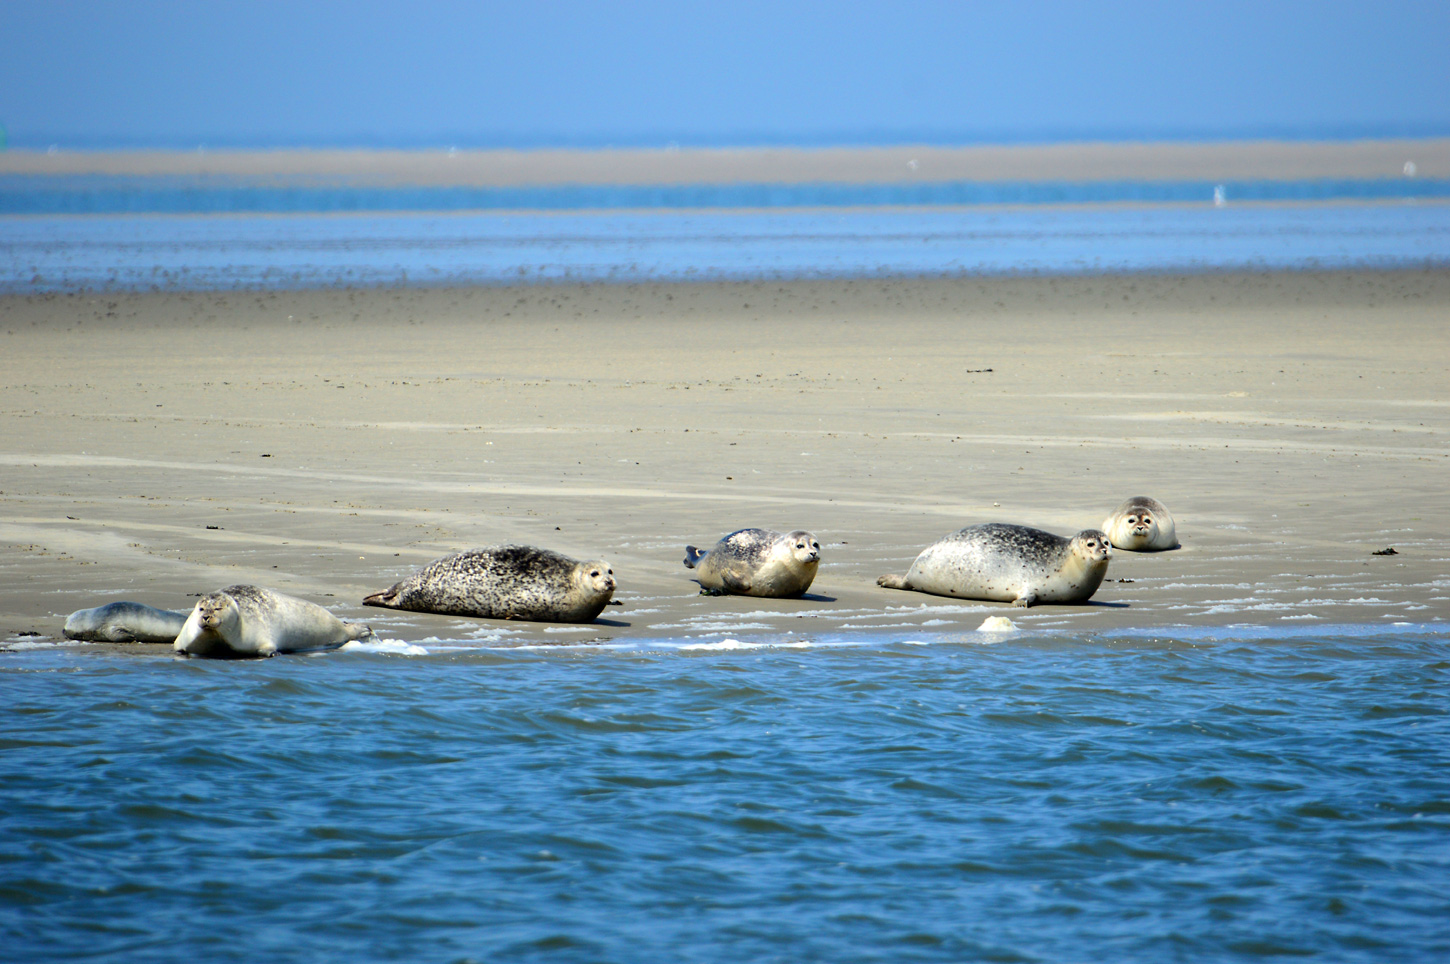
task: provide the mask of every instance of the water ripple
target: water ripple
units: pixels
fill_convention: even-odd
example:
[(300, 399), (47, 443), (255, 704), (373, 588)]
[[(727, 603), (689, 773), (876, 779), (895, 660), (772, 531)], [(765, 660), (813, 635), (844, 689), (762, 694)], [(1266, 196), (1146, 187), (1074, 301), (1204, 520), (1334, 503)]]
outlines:
[(1450, 636), (1433, 631), (1264, 638), (1215, 630), (1220, 635), (1017, 636), (990, 646), (936, 640), (926, 647), (863, 637), (820, 638), (809, 649), (460, 651), (401, 661), (367, 654), (218, 665), (35, 649), (0, 662), (0, 937), (9, 958), (147, 961), (282, 959), (640, 961), (892, 961), (1156, 959), (1244, 961), (1289, 955), (1353, 961), (1422, 961), (1449, 956), (1450, 796)]

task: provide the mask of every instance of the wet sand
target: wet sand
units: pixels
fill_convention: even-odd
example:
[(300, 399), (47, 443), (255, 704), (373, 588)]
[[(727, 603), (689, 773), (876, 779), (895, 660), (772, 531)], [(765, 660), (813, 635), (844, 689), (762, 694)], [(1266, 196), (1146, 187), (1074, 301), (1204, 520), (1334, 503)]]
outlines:
[[(614, 639), (955, 634), (1000, 613), (1029, 629), (1420, 622), (1450, 619), (1450, 273), (1407, 271), (1019, 279), (922, 280), (37, 296), (0, 300), (0, 641), (12, 647), (59, 637), (65, 613), (122, 598), (187, 609), (198, 593), (250, 581), (315, 600), (392, 638), (559, 643)], [(1008, 520), (1066, 534), (1097, 525), (1124, 497), (1155, 495), (1175, 512), (1183, 549), (1162, 554), (1117, 553), (1091, 605), (1023, 610), (878, 589), (877, 575), (903, 572), (922, 546), (965, 524)], [(364, 609), (359, 601), (425, 561), (464, 547), (522, 541), (613, 562), (623, 604), (585, 628), (479, 621)], [(822, 538), (825, 562), (808, 599), (703, 598), (680, 562), (686, 542), (703, 546), (741, 526), (808, 527)]]

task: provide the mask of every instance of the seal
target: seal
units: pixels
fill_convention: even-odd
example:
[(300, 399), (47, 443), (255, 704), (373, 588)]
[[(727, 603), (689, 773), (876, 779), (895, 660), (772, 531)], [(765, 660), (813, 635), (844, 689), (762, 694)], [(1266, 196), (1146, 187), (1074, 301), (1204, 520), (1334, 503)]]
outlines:
[(1114, 547), (1131, 551), (1159, 551), (1173, 549), (1179, 547), (1174, 520), (1166, 505), (1148, 496), (1136, 496), (1124, 502), (1103, 522), (1102, 527)]
[(175, 640), (187, 618), (188, 613), (158, 609), (138, 602), (117, 601), (96, 608), (79, 610), (68, 615), (63, 628), (63, 635), (68, 639), (98, 642), (122, 642), (169, 643)]
[(748, 528), (729, 533), (705, 553), (687, 544), (684, 565), (698, 572), (697, 580), (706, 592), (723, 593), (764, 597), (785, 597), (801, 595), (809, 588), (817, 572), (820, 556), (819, 540), (809, 532), (800, 529), (787, 533), (757, 528)]
[(1099, 530), (1087, 529), (1069, 539), (1030, 527), (998, 523), (968, 526), (948, 535), (923, 550), (904, 576), (883, 575), (876, 582), (886, 588), (914, 590), (944, 596), (1007, 602), (1023, 607), (1046, 603), (1079, 603), (1091, 598), (1106, 574), (1111, 551), (1107, 536)]
[(612, 568), (603, 560), (580, 562), (551, 550), (528, 546), (506, 545), (472, 549), (432, 561), (385, 591), (365, 597), (362, 604), (376, 607), (448, 615), (555, 622), (589, 622), (596, 618), (609, 602), (616, 587)]
[(280, 653), (336, 648), (350, 641), (372, 636), (372, 630), (364, 624), (346, 623), (316, 604), (257, 586), (235, 585), (201, 597), (175, 638), (174, 650), (188, 655), (219, 658), (267, 657)]

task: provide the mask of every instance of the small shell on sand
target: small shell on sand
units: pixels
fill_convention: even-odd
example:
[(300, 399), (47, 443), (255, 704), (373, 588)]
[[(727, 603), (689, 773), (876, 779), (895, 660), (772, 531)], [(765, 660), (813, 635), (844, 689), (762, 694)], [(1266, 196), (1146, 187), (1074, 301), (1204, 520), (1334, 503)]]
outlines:
[(1008, 632), (1017, 630), (1016, 625), (1008, 618), (1003, 616), (990, 616), (978, 628), (978, 632)]

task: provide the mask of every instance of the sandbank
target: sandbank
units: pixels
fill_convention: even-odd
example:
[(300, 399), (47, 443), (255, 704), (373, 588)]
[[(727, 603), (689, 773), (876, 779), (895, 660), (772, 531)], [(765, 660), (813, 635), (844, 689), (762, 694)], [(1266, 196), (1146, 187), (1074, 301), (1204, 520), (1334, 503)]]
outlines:
[[(510, 645), (664, 638), (832, 638), (867, 632), (907, 639), (971, 631), (990, 615), (1007, 615), (1024, 628), (1093, 632), (1199, 626), (1428, 622), (1450, 619), (1450, 272), (1401, 271), (1157, 276), (527, 286), (482, 288), (36, 295), (0, 299), (0, 641), (58, 638), (66, 612), (122, 598), (184, 610), (198, 594), (248, 581), (309, 598), (400, 640), (479, 639)], [(1023, 610), (878, 589), (877, 575), (903, 571), (922, 546), (965, 524), (1009, 520), (1066, 534), (1097, 525), (1123, 498), (1143, 493), (1162, 499), (1176, 513), (1183, 549), (1162, 554), (1117, 553), (1091, 605)], [(622, 604), (584, 628), (481, 621), (367, 610), (359, 601), (432, 558), (468, 547), (514, 540), (613, 562)], [(703, 598), (681, 562), (684, 550), (745, 526), (812, 529), (824, 543), (824, 564), (808, 599)]]
[(1345, 141), (1237, 141), (1213, 143), (1084, 143), (959, 147), (911, 145), (885, 147), (561, 150), (299, 150), (47, 152), (23, 150), (0, 152), (0, 175), (85, 175), (229, 178), (384, 185), (515, 187), (569, 184), (626, 185), (773, 183), (894, 183), (963, 181), (1264, 180), (1400, 178), (1408, 161), (1417, 177), (1450, 178), (1450, 138)]

